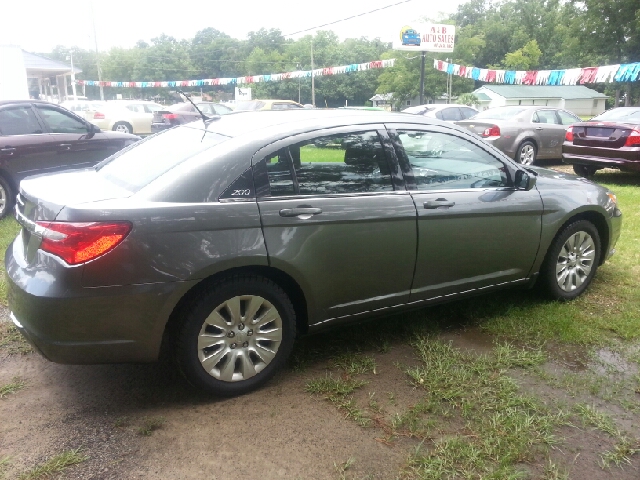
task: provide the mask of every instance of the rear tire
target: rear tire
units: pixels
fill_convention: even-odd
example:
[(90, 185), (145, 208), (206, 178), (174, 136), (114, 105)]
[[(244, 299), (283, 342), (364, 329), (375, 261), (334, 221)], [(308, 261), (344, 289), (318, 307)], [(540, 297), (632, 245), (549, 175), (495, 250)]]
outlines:
[(131, 125), (127, 122), (116, 122), (113, 127), (112, 130), (118, 132), (131, 134), (133, 133), (133, 129)]
[(13, 208), (15, 201), (15, 193), (13, 189), (9, 183), (4, 177), (0, 176), (0, 219), (3, 218), (11, 212)]
[(536, 159), (537, 151), (536, 147), (534, 143), (528, 140), (522, 142), (518, 149), (516, 157), (516, 161), (521, 164), (527, 166), (534, 165)]
[(541, 279), (547, 291), (555, 300), (571, 300), (582, 294), (590, 284), (597, 270), (601, 256), (601, 243), (598, 231), (590, 221), (580, 220), (566, 226), (553, 242), (548, 251), (541, 272)]
[(599, 169), (598, 167), (585, 165), (573, 164), (573, 170), (575, 174), (585, 178), (592, 178)]
[(184, 322), (178, 330), (175, 354), (179, 369), (190, 383), (198, 388), (220, 396), (232, 396), (246, 393), (259, 387), (269, 380), (284, 365), (292, 350), (296, 325), (294, 308), (285, 292), (271, 280), (255, 275), (237, 275), (208, 286), (188, 307)]

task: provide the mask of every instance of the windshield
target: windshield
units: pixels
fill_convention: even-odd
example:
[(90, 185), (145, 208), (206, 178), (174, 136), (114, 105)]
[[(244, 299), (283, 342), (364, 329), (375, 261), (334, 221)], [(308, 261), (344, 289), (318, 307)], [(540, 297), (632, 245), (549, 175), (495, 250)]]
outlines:
[(240, 102), (236, 103), (235, 110), (236, 111), (251, 111), (258, 110), (263, 107), (266, 103), (259, 101), (248, 101), (244, 102)]
[(138, 142), (100, 163), (95, 167), (99, 174), (115, 184), (132, 192), (136, 192), (166, 172), (197, 154), (230, 138), (213, 132), (206, 132), (202, 130), (188, 127), (180, 127), (165, 131)]
[(602, 120), (611, 121), (619, 121), (625, 123), (640, 123), (640, 108), (621, 107), (619, 108), (614, 108), (594, 117), (590, 121)]
[(526, 107), (513, 106), (515, 107), (500, 107), (486, 110), (479, 113), (474, 116), (473, 120), (486, 119), (510, 119), (515, 117), (526, 110)]

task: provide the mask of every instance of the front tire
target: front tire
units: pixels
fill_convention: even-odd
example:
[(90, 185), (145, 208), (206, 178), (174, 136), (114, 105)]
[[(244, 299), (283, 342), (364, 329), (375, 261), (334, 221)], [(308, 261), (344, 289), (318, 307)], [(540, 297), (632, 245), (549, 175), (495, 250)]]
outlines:
[(118, 132), (131, 134), (133, 133), (133, 129), (131, 125), (127, 122), (116, 122), (113, 127), (112, 130)]
[(12, 187), (6, 179), (0, 176), (0, 219), (3, 218), (12, 211), (15, 200), (15, 194)]
[(267, 382), (285, 363), (291, 352), (295, 336), (295, 311), (286, 293), (276, 284), (270, 280), (256, 275), (237, 275), (211, 285), (189, 307), (182, 325), (178, 332), (176, 348), (176, 360), (181, 371), (191, 384), (210, 393), (223, 396), (231, 396), (243, 394), (255, 389)]
[(542, 278), (549, 294), (557, 300), (571, 300), (582, 294), (590, 284), (597, 270), (601, 256), (601, 242), (597, 229), (591, 222), (584, 220), (579, 220), (567, 226), (556, 238), (549, 249), (541, 272)]
[(536, 159), (537, 151), (535, 144), (532, 142), (527, 140), (522, 143), (519, 148), (516, 157), (517, 162), (525, 166), (534, 165)]
[(599, 168), (594, 166), (574, 164), (573, 166), (573, 170), (576, 175), (586, 178), (592, 178), (599, 169)]

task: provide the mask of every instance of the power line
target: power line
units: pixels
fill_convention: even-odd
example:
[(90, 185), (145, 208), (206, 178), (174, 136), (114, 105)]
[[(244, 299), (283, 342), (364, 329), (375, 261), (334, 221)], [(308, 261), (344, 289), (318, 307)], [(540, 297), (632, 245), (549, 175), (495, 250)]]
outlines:
[(374, 9), (369, 11), (354, 15), (318, 26), (309, 28), (291, 33), (282, 36), (291, 36), (313, 30), (321, 28), (352, 19), (366, 15), (389, 8), (412, 1), (413, 0), (404, 0), (399, 2), (382, 7)]

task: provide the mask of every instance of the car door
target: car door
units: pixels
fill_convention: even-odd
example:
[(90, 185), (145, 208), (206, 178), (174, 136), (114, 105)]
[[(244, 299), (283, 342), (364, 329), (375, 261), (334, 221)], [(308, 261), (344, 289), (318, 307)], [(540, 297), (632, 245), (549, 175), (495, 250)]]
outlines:
[(146, 110), (144, 104), (128, 104), (125, 108), (130, 112), (129, 116), (133, 129), (133, 133), (145, 135), (151, 133), (151, 125), (153, 117), (153, 113)]
[(256, 189), (270, 264), (287, 272), (302, 285), (309, 308), (309, 321), (311, 325), (334, 319), (402, 304), (408, 300), (415, 261), (416, 245), (416, 210), (410, 195), (404, 188), (398, 189), (395, 164), (381, 144), (381, 124), (357, 128), (345, 127), (295, 136), (279, 141), (257, 152), (253, 160)]
[(532, 123), (535, 123), (534, 129), (540, 140), (538, 144), (540, 147), (537, 156), (540, 158), (561, 158), (561, 149), (565, 134), (566, 128), (560, 122), (555, 110), (549, 109), (540, 109), (535, 112), (532, 117)]
[(17, 187), (20, 180), (29, 175), (39, 172), (43, 165), (49, 164), (57, 159), (57, 149), (51, 136), (46, 132), (46, 128), (36, 114), (31, 104), (25, 103), (4, 105), (0, 110), (0, 169), (8, 175), (13, 181), (13, 187)]
[(461, 293), (522, 280), (528, 276), (537, 254), (541, 229), (542, 203), (538, 190), (518, 190), (513, 185), (513, 178), (516, 167), (503, 158), (491, 153), (479, 143), (441, 127), (394, 126), (391, 134), (406, 175), (407, 186), (414, 200), (418, 214), (418, 254), (410, 301), (417, 302), (434, 300)]
[(35, 105), (36, 110), (41, 120), (45, 125), (49, 134), (52, 156), (42, 161), (38, 166), (39, 172), (47, 172), (71, 168), (84, 168), (92, 166), (122, 148), (122, 141), (115, 138), (111, 138), (101, 132), (92, 132), (90, 125), (70, 113), (53, 105)]

